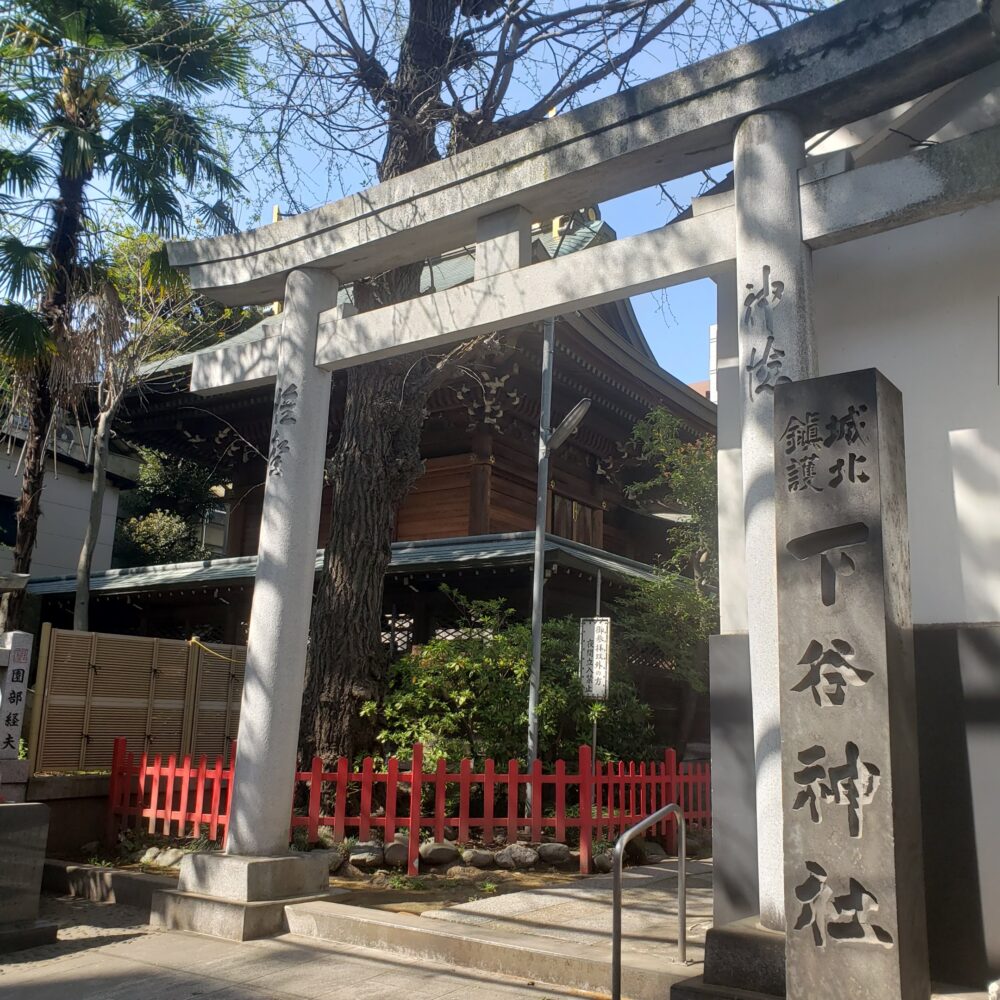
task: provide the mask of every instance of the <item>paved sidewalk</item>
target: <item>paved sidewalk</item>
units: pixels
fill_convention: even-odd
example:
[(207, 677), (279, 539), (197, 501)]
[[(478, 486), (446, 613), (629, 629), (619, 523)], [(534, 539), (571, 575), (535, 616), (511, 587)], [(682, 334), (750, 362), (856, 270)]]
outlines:
[(481, 1000), (539, 1000), (582, 996), (574, 992), (408, 958), (398, 955), (298, 938), (291, 935), (239, 944), (196, 935), (152, 930), (138, 911), (118, 905), (43, 897), (42, 915), (61, 924), (59, 939), (55, 944), (0, 957), (0, 997), (21, 1000), (191, 1000), (202, 997), (221, 1000), (376, 1000), (400, 996), (414, 1000), (474, 998)]
[[(612, 876), (592, 876), (569, 885), (536, 889), (470, 902), (424, 914), (435, 920), (507, 934), (517, 934), (523, 947), (530, 947), (530, 939), (535, 939), (540, 947), (558, 940), (566, 946), (583, 949), (590, 958), (601, 957), (611, 964)], [(625, 869), (623, 880), (622, 907), (622, 954), (626, 964), (630, 957), (655, 957), (668, 963), (676, 959), (678, 927), (677, 864), (674, 860), (655, 865)], [(687, 936), (689, 961), (694, 964), (703, 962), (705, 933), (712, 923), (712, 866), (710, 861), (687, 861)]]

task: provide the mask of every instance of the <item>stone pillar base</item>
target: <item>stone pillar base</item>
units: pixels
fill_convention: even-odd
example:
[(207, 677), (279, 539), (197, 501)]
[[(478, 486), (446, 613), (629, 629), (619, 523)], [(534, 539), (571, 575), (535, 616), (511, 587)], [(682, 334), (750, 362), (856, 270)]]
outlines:
[(208, 853), (187, 855), (182, 861), (178, 889), (154, 893), (149, 921), (153, 926), (194, 932), (241, 941), (276, 935), (287, 931), (284, 909), (287, 904), (332, 898), (343, 893), (329, 890), (330, 851), (315, 851), (274, 857), (254, 857)]
[(771, 1000), (785, 997), (785, 934), (762, 927), (755, 916), (709, 929), (706, 935), (704, 975), (678, 984), (671, 989), (671, 1000)]
[(51, 921), (40, 919), (38, 920), (0, 925), (0, 954), (8, 953), (54, 943), (57, 938), (58, 925)]
[(27, 786), (31, 772), (31, 762), (26, 760), (13, 760), (5, 759), (0, 761), (0, 798), (9, 803), (23, 803), (26, 798)]

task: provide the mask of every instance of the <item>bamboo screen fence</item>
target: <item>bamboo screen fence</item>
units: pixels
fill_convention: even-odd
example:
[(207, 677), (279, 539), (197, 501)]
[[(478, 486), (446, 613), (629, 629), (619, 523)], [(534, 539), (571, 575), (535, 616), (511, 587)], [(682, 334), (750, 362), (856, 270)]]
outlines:
[(115, 737), (125, 736), (131, 745), (145, 748), (149, 754), (221, 755), (227, 763), (231, 741), (237, 734), (246, 647), (58, 629), (42, 626), (36, 694), (42, 694), (33, 713), (31, 755), (36, 773), (101, 770), (111, 767)]

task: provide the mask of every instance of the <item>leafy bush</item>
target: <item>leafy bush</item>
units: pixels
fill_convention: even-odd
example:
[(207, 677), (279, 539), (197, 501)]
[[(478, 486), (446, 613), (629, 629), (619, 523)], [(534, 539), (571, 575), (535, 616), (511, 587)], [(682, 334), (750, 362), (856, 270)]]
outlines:
[[(504, 600), (470, 602), (450, 592), (463, 611), (464, 629), (459, 638), (435, 639), (393, 665), (388, 691), (380, 715), (380, 740), (389, 752), (405, 752), (414, 742), (423, 742), (427, 759), (471, 757), (478, 768), (486, 758), (493, 758), (502, 768), (511, 757), (525, 763), (531, 635), (530, 624), (515, 621)], [(568, 617), (544, 622), (539, 713), (539, 756), (545, 765), (559, 758), (575, 760), (580, 744), (590, 744), (593, 717), (598, 717), (598, 756), (607, 759), (645, 759), (653, 755), (653, 733), (649, 709), (640, 700), (624, 666), (613, 667), (608, 702), (592, 704), (585, 696), (578, 677), (578, 620)], [(371, 702), (364, 709), (367, 714), (379, 711)]]

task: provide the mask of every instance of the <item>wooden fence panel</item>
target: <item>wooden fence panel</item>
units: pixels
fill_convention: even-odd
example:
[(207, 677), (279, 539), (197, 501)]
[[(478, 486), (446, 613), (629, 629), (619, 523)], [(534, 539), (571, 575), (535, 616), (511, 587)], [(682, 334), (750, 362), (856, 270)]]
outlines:
[(114, 738), (123, 736), (132, 748), (165, 758), (171, 754), (222, 755), (227, 765), (231, 740), (237, 731), (246, 647), (223, 645), (202, 646), (188, 641), (53, 629), (46, 625), (42, 648), (48, 651), (38, 673), (44, 678), (38, 732), (32, 736), (36, 772), (55, 772), (108, 769), (112, 766)]

